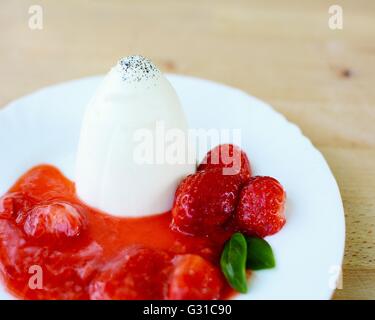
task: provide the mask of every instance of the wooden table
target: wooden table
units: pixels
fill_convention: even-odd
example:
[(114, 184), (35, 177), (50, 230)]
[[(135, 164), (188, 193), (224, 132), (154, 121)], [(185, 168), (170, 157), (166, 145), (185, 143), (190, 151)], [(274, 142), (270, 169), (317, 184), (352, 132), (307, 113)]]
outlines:
[[(0, 105), (47, 85), (75, 78), (106, 72), (119, 57), (131, 54), (140, 54), (151, 57), (165, 71), (203, 77), (238, 87), (270, 103), (290, 120), (299, 125), (303, 131), (324, 154), (336, 177), (342, 193), (346, 214), (347, 236), (343, 288), (334, 294), (336, 299), (375, 299), (375, 82), (375, 4), (374, 0), (362, 1), (242, 1), (202, 0), (184, 1), (62, 0), (0, 0)], [(28, 27), (29, 6), (36, 3), (42, 5), (44, 16), (44, 29), (32, 30)], [(343, 7), (343, 30), (331, 30), (328, 26), (328, 9), (335, 2)]]

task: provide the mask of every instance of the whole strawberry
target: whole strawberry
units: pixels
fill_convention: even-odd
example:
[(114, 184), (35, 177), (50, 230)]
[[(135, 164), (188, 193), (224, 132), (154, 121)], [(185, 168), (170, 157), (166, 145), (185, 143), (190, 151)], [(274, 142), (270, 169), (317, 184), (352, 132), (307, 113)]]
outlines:
[(210, 170), (203, 170), (187, 177), (180, 184), (176, 191), (174, 204), (172, 210), (172, 228), (185, 233), (197, 235), (206, 235), (215, 231), (233, 217), (234, 211), (238, 202), (238, 198), (242, 182), (240, 175), (222, 175), (222, 168), (215, 168)]
[(239, 174), (241, 177), (243, 182), (247, 182), (250, 178), (251, 174), (251, 170), (250, 163), (247, 156), (239, 147), (232, 144), (223, 144), (216, 147), (209, 151), (198, 167), (198, 171), (211, 169), (214, 168), (219, 168), (223, 169), (223, 175), (234, 175)]
[(239, 230), (249, 235), (254, 235), (259, 237), (263, 237), (274, 234), (280, 230), (284, 225), (286, 221), (284, 212), (286, 197), (285, 191), (279, 182), (275, 179), (271, 177), (264, 177), (258, 176), (250, 179), (247, 185), (245, 185), (241, 192), (238, 206), (236, 212), (236, 216), (235, 220)]

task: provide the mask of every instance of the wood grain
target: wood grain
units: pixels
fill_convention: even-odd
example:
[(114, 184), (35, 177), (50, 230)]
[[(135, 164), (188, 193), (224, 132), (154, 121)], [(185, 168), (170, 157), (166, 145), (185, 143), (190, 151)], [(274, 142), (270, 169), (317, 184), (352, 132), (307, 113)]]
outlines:
[(347, 237), (343, 289), (335, 291), (334, 299), (375, 299), (375, 89), (375, 1), (334, 1), (344, 8), (344, 30), (332, 30), (328, 28), (328, 8), (333, 1), (252, 1), (244, 0), (181, 1), (67, 0), (37, 0), (44, 10), (44, 30), (30, 30), (28, 26), (28, 9), (35, 1), (19, 0), (1, 0), (0, 7), (0, 105), (47, 85), (76, 78), (105, 72), (121, 56), (139, 53), (150, 57), (166, 71), (203, 77), (238, 87), (268, 102), (301, 127), (303, 131), (325, 155), (338, 181), (343, 197), (347, 222)]

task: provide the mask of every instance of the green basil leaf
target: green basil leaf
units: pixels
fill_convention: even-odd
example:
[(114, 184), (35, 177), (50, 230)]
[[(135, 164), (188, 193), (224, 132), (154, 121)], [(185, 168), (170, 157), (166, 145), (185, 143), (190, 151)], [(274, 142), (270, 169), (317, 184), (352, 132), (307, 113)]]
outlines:
[(240, 233), (235, 233), (225, 245), (221, 257), (220, 263), (222, 271), (230, 286), (239, 292), (243, 293), (247, 292), (246, 262), (247, 250), (247, 245), (245, 237)]
[(275, 267), (275, 261), (272, 249), (268, 242), (263, 239), (254, 237), (246, 237), (247, 247), (247, 256), (246, 267), (252, 270), (256, 270), (269, 269)]

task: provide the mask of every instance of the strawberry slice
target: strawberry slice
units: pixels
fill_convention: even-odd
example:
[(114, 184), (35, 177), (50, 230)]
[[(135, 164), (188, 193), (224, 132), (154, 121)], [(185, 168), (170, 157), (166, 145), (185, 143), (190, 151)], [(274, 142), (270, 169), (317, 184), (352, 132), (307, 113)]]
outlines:
[(34, 203), (31, 199), (21, 192), (12, 192), (7, 194), (0, 198), (0, 218), (4, 218), (11, 219), (21, 220), (25, 213), (33, 207)]
[(29, 236), (35, 239), (60, 239), (78, 237), (85, 226), (85, 218), (82, 212), (83, 208), (60, 201), (56, 201), (48, 204), (43, 204), (33, 207), (27, 214), (23, 228), (25, 233)]
[(13, 217), (14, 215), (14, 204), (13, 197), (9, 195), (6, 195), (1, 198), (0, 199), (0, 218), (7, 218), (9, 219)]
[(174, 259), (174, 269), (170, 277), (168, 295), (168, 299), (173, 300), (211, 300), (219, 298), (223, 285), (223, 280), (219, 270), (215, 268), (207, 261), (198, 255), (188, 254), (184, 255), (178, 256)]
[(169, 257), (166, 253), (149, 248), (137, 246), (131, 246), (122, 252), (112, 260), (106, 263), (102, 271), (94, 278), (89, 287), (90, 298), (94, 300), (145, 300), (164, 299), (164, 295), (166, 290), (166, 284), (171, 266)]

